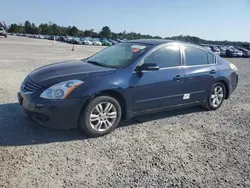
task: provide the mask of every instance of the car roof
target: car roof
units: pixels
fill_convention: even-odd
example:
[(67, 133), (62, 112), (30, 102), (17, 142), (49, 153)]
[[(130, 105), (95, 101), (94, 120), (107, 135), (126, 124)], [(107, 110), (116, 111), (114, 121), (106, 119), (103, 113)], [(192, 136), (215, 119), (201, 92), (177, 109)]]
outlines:
[(139, 39), (137, 40), (130, 40), (125, 42), (143, 43), (146, 44), (157, 45), (164, 44), (172, 42), (177, 42), (172, 40), (157, 39)]
[(171, 43), (176, 42), (181, 44), (185, 44), (200, 48), (202, 48), (202, 46), (200, 45), (195, 44), (181, 41), (175, 40), (158, 39), (157, 39), (139, 39), (135, 40), (130, 40), (125, 42), (138, 43), (147, 44), (157, 46), (163, 44)]

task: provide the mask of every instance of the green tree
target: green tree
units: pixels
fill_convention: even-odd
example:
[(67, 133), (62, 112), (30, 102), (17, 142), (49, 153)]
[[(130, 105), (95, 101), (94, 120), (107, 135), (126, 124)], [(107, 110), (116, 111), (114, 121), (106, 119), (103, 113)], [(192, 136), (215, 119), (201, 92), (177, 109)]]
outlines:
[(33, 23), (32, 22), (30, 32), (28, 33), (33, 34), (39, 34), (39, 28)]
[(68, 34), (71, 36), (78, 36), (79, 30), (78, 31), (77, 27), (73, 26), (73, 27), (69, 29)]
[(24, 27), (25, 33), (31, 34), (30, 33), (32, 34), (32, 27), (30, 22), (29, 21), (25, 21)]
[(44, 35), (51, 35), (52, 33), (52, 28), (46, 23), (44, 24), (40, 24), (39, 27), (40, 33)]
[(86, 30), (83, 32), (85, 37), (92, 37), (93, 35), (93, 31), (91, 30)]
[(8, 32), (13, 33), (18, 33), (19, 32), (18, 29), (19, 29), (17, 24), (11, 24), (9, 28)]
[(112, 33), (109, 27), (108, 26), (104, 26), (106, 27), (103, 27), (100, 33), (101, 37), (106, 38), (111, 38), (112, 37)]
[(53, 36), (54, 35), (61, 35), (61, 31), (60, 27), (55, 24), (52, 24), (51, 28)]

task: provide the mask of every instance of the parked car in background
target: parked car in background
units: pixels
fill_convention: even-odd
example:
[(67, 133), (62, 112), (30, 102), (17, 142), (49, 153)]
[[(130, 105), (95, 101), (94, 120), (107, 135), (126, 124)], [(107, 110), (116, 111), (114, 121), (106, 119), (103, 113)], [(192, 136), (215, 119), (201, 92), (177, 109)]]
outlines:
[(3, 27), (0, 27), (0, 36), (5, 36), (3, 37), (7, 38), (7, 33)]
[(102, 44), (99, 38), (94, 38), (92, 41), (93, 45), (103, 46), (102, 45)]
[(116, 39), (116, 41), (120, 43), (121, 42), (125, 42), (121, 39)]
[(67, 42), (67, 38), (64, 36), (60, 36), (58, 39), (58, 41), (65, 42)]
[(109, 39), (110, 42), (114, 45), (118, 43), (118, 42), (112, 39)]
[(58, 36), (50, 35), (48, 39), (51, 40), (58, 40), (60, 38)]
[(38, 35), (38, 39), (44, 39), (46, 38), (42, 35)]
[(235, 48), (235, 49), (237, 56), (238, 57), (242, 57), (243, 56), (243, 52)]
[(217, 46), (214, 46), (212, 45), (210, 46), (212, 51), (216, 54), (220, 56), (221, 55), (220, 50)]
[(82, 41), (79, 39), (81, 38), (75, 37), (72, 39), (72, 43), (75, 44), (82, 44)]
[(236, 66), (197, 45), (165, 40), (132, 40), (132, 41), (120, 43), (105, 49), (98, 53), (84, 60), (74, 60), (48, 65), (37, 69), (32, 72), (26, 77), (21, 85), (18, 95), (18, 100), (22, 109), (26, 117), (44, 126), (60, 129), (69, 129), (79, 127), (87, 134), (91, 136), (102, 136), (114, 130), (122, 120), (143, 114), (183, 107), (201, 105), (210, 110), (216, 110), (221, 106), (224, 100), (229, 98), (236, 88), (238, 84), (238, 71)]
[(224, 46), (218, 46), (218, 47), (220, 50), (220, 56), (225, 57), (226, 56), (226, 52), (227, 48)]
[(82, 43), (83, 44), (88, 45), (92, 45), (93, 43), (91, 38), (83, 38), (81, 39)]
[(66, 36), (66, 42), (68, 43), (72, 43), (73, 37), (69, 36)]
[(250, 50), (246, 49), (242, 47), (237, 47), (238, 50), (242, 51), (243, 55), (243, 57), (250, 57)]
[(206, 49), (211, 51), (211, 50), (210, 46), (206, 45), (203, 45), (201, 44), (202, 47)]
[(237, 53), (234, 47), (233, 46), (229, 46), (228, 48), (227, 46), (226, 56), (229, 57), (237, 57)]
[(107, 46), (112, 46), (112, 43), (105, 38), (103, 39), (101, 39), (101, 41), (102, 45)]

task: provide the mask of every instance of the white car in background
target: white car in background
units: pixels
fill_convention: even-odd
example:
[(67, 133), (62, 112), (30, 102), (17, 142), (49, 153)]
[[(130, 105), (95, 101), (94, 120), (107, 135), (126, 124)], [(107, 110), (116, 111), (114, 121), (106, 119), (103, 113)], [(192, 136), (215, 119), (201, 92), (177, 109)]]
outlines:
[(243, 52), (237, 49), (235, 49), (236, 53), (238, 57), (242, 57), (243, 56)]
[(102, 46), (102, 45), (101, 41), (97, 38), (96, 38), (92, 40), (93, 45), (95, 45)]
[(44, 39), (45, 37), (42, 35), (38, 35), (39, 40), (40, 39)]
[(84, 39), (82, 42), (83, 44), (88, 45), (92, 45), (93, 44), (92, 41), (88, 40), (89, 39)]
[(0, 36), (5, 36), (3, 37), (7, 38), (7, 34), (4, 28), (0, 27)]

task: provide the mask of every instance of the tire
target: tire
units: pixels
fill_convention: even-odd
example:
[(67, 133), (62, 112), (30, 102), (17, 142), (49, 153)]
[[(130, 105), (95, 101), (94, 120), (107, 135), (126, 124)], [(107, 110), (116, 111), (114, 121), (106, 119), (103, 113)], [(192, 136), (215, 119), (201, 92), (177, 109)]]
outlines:
[[(211, 110), (215, 110), (219, 108), (222, 104), (225, 98), (226, 92), (225, 85), (223, 83), (219, 82), (218, 82), (216, 83), (215, 83), (212, 87), (206, 102), (204, 106), (206, 109)], [(222, 88), (221, 89), (222, 92), (218, 92), (217, 94), (213, 93), (215, 92), (215, 88), (217, 88), (217, 91), (219, 91), (218, 88)], [(213, 103), (217, 98), (219, 102)]]
[[(122, 112), (121, 107), (119, 103), (115, 98), (108, 96), (99, 96), (94, 98), (89, 102), (87, 106), (82, 112), (79, 119), (79, 126), (84, 132), (86, 134), (91, 137), (95, 137), (102, 136), (109, 133), (115, 129), (118, 125), (120, 122), (122, 116)], [(101, 104), (102, 108), (100, 110), (100, 106)], [(101, 111), (104, 113), (99, 113)], [(115, 115), (116, 113), (116, 119), (115, 117), (114, 119)], [(110, 111), (107, 110), (110, 108)], [(106, 107), (109, 106), (109, 108)], [(107, 105), (110, 104), (112, 105)]]

